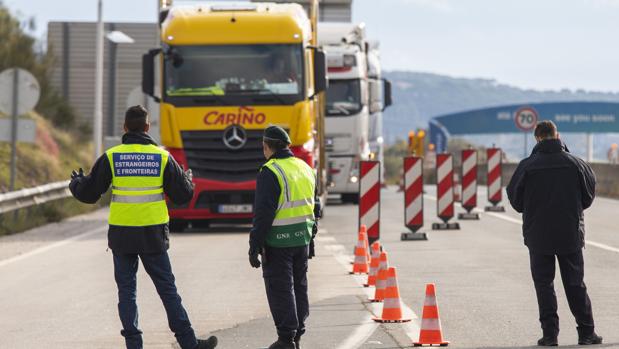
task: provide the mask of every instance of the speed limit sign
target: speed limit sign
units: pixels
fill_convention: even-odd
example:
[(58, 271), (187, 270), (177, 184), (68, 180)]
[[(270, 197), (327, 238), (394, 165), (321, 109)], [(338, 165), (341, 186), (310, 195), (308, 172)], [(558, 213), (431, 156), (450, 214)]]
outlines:
[(524, 131), (529, 131), (535, 128), (537, 124), (538, 120), (538, 114), (536, 110), (531, 107), (524, 107), (517, 110), (515, 114), (515, 123), (517, 127)]

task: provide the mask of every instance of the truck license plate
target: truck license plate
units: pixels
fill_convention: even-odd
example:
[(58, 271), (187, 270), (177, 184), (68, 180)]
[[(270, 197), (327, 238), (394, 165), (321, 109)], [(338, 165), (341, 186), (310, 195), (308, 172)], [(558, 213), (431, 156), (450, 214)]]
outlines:
[(248, 204), (246, 205), (219, 205), (219, 213), (252, 213), (253, 208), (252, 205)]

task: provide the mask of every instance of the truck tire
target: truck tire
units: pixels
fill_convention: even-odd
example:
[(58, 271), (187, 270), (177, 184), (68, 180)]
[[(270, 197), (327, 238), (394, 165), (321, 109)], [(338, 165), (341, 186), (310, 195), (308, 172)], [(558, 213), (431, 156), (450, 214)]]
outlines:
[(359, 204), (359, 195), (355, 193), (351, 194), (341, 194), (341, 199), (343, 203)]
[(169, 224), (169, 228), (171, 233), (181, 233), (187, 229), (188, 227), (188, 222), (184, 220), (174, 219), (170, 219)]

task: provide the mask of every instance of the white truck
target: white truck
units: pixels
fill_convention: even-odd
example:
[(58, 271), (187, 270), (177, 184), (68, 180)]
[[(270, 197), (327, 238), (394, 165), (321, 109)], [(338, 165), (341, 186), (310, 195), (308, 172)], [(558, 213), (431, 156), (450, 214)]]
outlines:
[(328, 157), (329, 194), (340, 194), (343, 202), (357, 203), (359, 198), (359, 161), (382, 158), (382, 111), (391, 98), (383, 92), (390, 92), (390, 88), (385, 88), (380, 76), (380, 63), (377, 49), (366, 40), (365, 24), (343, 23), (320, 23), (318, 27), (319, 44), (327, 55), (329, 86), (327, 91), (326, 122), (326, 149)]
[(370, 112), (369, 125), (368, 140), (372, 159), (380, 161), (383, 170), (381, 170), (381, 182), (384, 182), (384, 149), (383, 126), (383, 111), (392, 104), (391, 89), (391, 82), (382, 78), (382, 71), (380, 59), (379, 43), (376, 41), (370, 41), (368, 47), (367, 53), (368, 61), (369, 100), (369, 108)]
[(329, 84), (326, 101), (326, 149), (328, 158), (329, 194), (340, 194), (343, 202), (351, 202), (356, 203), (358, 199), (359, 161), (370, 159), (370, 150), (368, 141), (369, 103), (369, 89), (367, 75), (367, 62), (364, 24), (340, 23), (320, 23), (318, 27), (319, 44), (327, 54), (327, 60)]

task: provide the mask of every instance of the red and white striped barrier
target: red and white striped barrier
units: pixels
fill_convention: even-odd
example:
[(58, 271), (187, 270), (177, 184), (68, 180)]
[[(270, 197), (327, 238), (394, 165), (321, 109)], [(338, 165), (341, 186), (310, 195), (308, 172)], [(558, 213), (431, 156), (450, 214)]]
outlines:
[(370, 244), (379, 239), (380, 235), (380, 191), (381, 187), (380, 178), (381, 167), (379, 161), (361, 161), (360, 165), (359, 198), (360, 196), (359, 209), (359, 226), (364, 225), (367, 227), (367, 233)]
[(434, 223), (431, 228), (437, 230), (450, 229), (459, 229), (459, 223), (447, 223), (454, 215), (454, 199), (453, 176), (453, 158), (451, 154), (445, 153), (437, 154), (436, 180), (437, 184), (437, 215), (444, 223)]
[(405, 226), (412, 232), (406, 232), (401, 234), (401, 240), (427, 240), (427, 235), (417, 231), (424, 225), (423, 208), (423, 158), (415, 156), (409, 156), (404, 158), (403, 162), (404, 176), (403, 180), (405, 191), (404, 199), (405, 215)]
[(477, 169), (478, 155), (476, 150), (472, 149), (464, 149), (461, 154), (462, 196), (461, 200), (462, 206), (468, 212), (459, 214), (458, 219), (479, 219), (479, 214), (470, 212), (477, 206)]
[(502, 150), (499, 148), (487, 148), (487, 194), (488, 200), (492, 205), (485, 208), (486, 211), (497, 211), (501, 212), (505, 211), (504, 207), (498, 205), (502, 200)]

